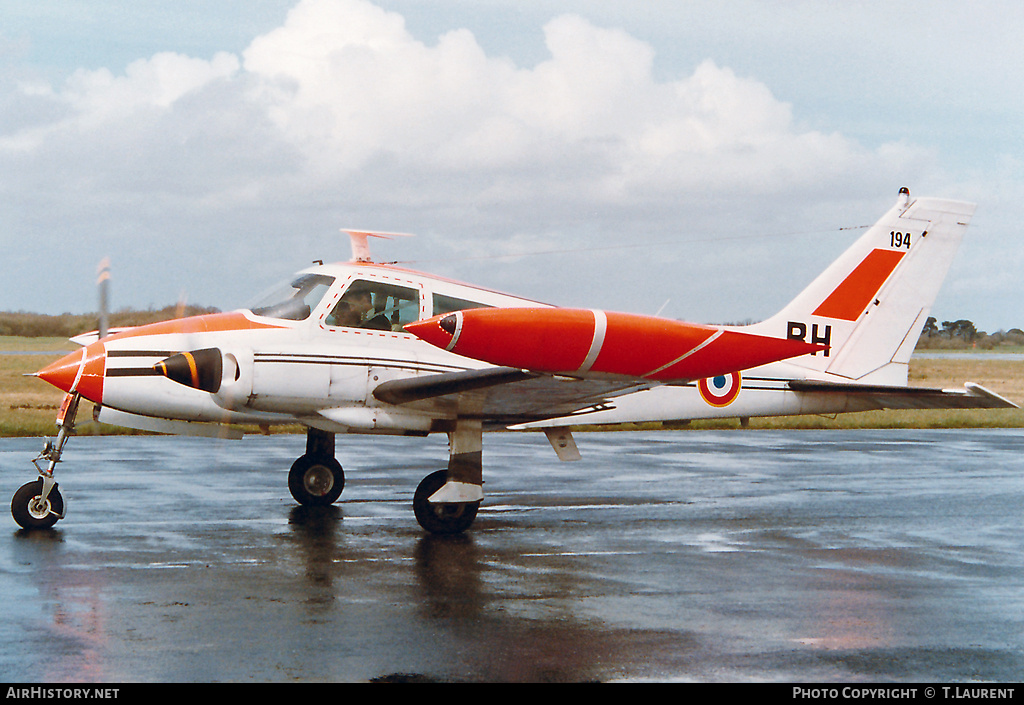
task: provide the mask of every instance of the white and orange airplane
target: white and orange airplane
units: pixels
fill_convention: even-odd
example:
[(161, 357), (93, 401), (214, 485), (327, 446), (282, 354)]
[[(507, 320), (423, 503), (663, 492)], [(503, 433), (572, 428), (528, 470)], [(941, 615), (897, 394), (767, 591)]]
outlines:
[(53, 476), (83, 398), (96, 404), (100, 422), (158, 432), (239, 437), (238, 425), (302, 424), (307, 430), (306, 452), (291, 466), (287, 483), (296, 502), (324, 506), (340, 498), (345, 476), (335, 456), (335, 434), (448, 434), (450, 455), (447, 467), (424, 478), (414, 493), (413, 510), (422, 527), (432, 533), (460, 533), (472, 525), (483, 497), (482, 434), (487, 428), (542, 429), (561, 460), (580, 459), (570, 428), (589, 425), (707, 418), (839, 413), (884, 408), (1013, 407), (1013, 403), (975, 384), (951, 390), (908, 387), (908, 363), (942, 281), (974, 211), (972, 203), (914, 198), (903, 188), (897, 204), (776, 316), (750, 326), (706, 326), (634, 314), (560, 308), (370, 261), (367, 237), (388, 234), (350, 231), (354, 258), (346, 263), (312, 265), (252, 309), (187, 318), (74, 338), (82, 347), (35, 374), (67, 393), (57, 421), (58, 435), (34, 461), (40, 477), (18, 489), (11, 504), (15, 520), (25, 528), (48, 528), (65, 515), (65, 505)]

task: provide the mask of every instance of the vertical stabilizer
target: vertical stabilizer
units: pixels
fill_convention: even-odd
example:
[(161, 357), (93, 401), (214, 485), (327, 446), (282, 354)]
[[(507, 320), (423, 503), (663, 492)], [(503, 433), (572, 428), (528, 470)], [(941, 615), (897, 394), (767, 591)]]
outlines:
[(897, 204), (778, 314), (764, 322), (748, 327), (760, 334), (799, 339), (831, 346), (828, 351), (793, 360), (794, 365), (864, 383), (906, 385), (909, 361), (938, 292), (975, 209), (975, 204), (929, 198), (911, 199), (908, 190), (902, 189)]

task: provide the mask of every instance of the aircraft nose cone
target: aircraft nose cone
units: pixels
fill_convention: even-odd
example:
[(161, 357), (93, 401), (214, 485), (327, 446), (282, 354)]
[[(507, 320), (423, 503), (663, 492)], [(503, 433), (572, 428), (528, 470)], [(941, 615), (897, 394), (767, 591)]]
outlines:
[(65, 392), (77, 392), (93, 402), (101, 403), (102, 399), (106, 357), (105, 349), (103, 343), (95, 343), (69, 354), (38, 371), (36, 376)]
[(70, 391), (78, 374), (81, 364), (83, 349), (69, 354), (36, 372), (36, 376), (65, 392)]

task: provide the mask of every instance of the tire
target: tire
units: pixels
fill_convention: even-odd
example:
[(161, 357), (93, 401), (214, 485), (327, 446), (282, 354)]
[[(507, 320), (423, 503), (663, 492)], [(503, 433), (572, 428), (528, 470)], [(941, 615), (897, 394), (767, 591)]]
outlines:
[(447, 482), (447, 470), (440, 470), (429, 475), (420, 483), (414, 495), (413, 508), (418, 523), (428, 532), (441, 535), (459, 534), (467, 530), (475, 520), (480, 502), (456, 503), (432, 503), (427, 500)]
[(34, 500), (41, 496), (43, 480), (40, 478), (34, 481), (27, 483), (17, 490), (13, 497), (11, 505), (12, 516), (19, 525), (25, 529), (43, 529), (50, 528), (60, 519), (64, 512), (64, 501), (56, 485), (51, 490), (44, 505), (40, 507), (33, 507)]
[(289, 490), (296, 501), (305, 506), (327, 506), (335, 502), (343, 491), (345, 479), (342, 467), (335, 458), (327, 456), (303, 455), (295, 461), (289, 472), (288, 482)]

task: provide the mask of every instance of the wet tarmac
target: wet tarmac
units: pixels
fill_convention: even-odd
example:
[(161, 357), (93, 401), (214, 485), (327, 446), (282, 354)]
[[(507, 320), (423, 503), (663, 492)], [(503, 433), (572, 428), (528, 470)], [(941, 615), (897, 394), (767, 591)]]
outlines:
[[(0, 538), (0, 680), (33, 683), (250, 682), (416, 680), (424, 681), (1015, 682), (1024, 674), (1024, 544), (1020, 509), (1024, 503), (1024, 432), (1017, 430), (917, 431), (742, 431), (578, 434), (583, 462), (560, 464), (542, 434), (498, 434), (485, 437), (486, 501), (470, 533), (446, 540), (423, 534), (412, 515), (411, 498), (418, 480), (446, 462), (445, 439), (338, 437), (338, 454), (348, 477), (341, 503), (324, 511), (302, 510), (288, 496), (285, 471), (305, 447), (302, 436), (248, 437), (242, 441), (156, 437), (72, 438), (57, 474), (70, 512), (52, 531), (22, 533), (9, 517)], [(0, 471), (6, 496), (31, 478), (38, 439), (2, 439)]]

